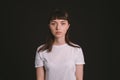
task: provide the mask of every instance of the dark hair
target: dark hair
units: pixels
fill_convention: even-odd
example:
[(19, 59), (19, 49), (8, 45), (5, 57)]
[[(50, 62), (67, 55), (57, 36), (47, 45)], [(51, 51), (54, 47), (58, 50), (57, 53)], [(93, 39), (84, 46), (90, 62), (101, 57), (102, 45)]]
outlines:
[[(51, 20), (59, 19), (68, 20), (68, 23), (70, 23), (69, 15), (68, 14), (66, 10), (61, 10), (57, 9), (53, 11), (50, 15), (48, 21), (49, 24)], [(49, 52), (52, 50), (52, 46), (54, 41), (54, 37), (51, 32), (49, 28), (49, 32), (48, 37), (44, 45), (38, 49), (38, 53), (40, 51), (48, 50), (46, 51)], [(75, 45), (70, 41), (69, 36), (69, 29), (68, 29), (65, 36), (65, 40), (67, 44), (73, 47), (81, 48), (80, 47), (79, 45)]]
[(56, 9), (52, 12), (51, 13), (49, 16), (48, 23), (53, 20), (58, 19), (62, 19), (67, 20), (70, 24), (70, 18), (67, 11), (63, 9)]

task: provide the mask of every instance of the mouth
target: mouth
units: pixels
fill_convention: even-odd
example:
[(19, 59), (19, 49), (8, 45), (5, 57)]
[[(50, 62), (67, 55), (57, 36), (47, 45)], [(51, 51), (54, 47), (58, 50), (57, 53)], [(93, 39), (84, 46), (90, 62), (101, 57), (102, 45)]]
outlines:
[(56, 34), (61, 34), (63, 32), (56, 32)]

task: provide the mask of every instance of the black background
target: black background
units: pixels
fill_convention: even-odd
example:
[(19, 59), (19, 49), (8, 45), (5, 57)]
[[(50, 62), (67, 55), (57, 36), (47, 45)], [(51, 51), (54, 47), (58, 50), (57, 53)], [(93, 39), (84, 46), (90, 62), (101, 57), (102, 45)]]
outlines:
[(44, 42), (46, 38), (48, 25), (47, 23), (48, 15), (52, 9), (57, 8), (63, 8), (67, 9), (71, 17), (71, 22), (70, 31), (71, 39), (81, 46), (83, 49), (86, 65), (85, 63), (84, 74), (84, 80), (107, 80), (108, 78), (108, 52), (108, 45), (109, 41), (108, 40), (108, 34), (110, 31), (110, 27), (109, 20), (108, 16), (112, 13), (109, 13), (109, 2), (100, 0), (84, 0), (80, 1), (72, 0), (58, 0), (60, 1), (54, 0), (49, 0), (47, 1), (43, 0), (35, 1), (23, 0), (25, 1), (19, 0), (21, 1), (6, 1), (4, 5), (4, 27), (2, 31), (2, 51), (0, 55), (1, 66), (0, 71), (1, 75), (0, 76), (0, 80), (36, 80), (36, 77), (34, 65), (34, 60), (36, 49), (36, 48)]

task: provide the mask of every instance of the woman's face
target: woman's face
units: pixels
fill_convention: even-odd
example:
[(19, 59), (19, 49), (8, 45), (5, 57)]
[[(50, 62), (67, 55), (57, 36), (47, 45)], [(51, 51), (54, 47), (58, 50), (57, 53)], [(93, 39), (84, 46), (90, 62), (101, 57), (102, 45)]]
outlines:
[(61, 19), (57, 19), (50, 21), (49, 27), (50, 27), (51, 32), (55, 38), (60, 38), (65, 37), (65, 35), (70, 25), (67, 20)]

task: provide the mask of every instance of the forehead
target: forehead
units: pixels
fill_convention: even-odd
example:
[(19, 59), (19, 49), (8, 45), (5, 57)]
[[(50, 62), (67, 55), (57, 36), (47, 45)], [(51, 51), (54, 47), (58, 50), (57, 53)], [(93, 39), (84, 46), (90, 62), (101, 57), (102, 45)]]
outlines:
[(66, 22), (68, 20), (62, 19), (55, 19), (53, 20), (49, 21), (51, 22)]

